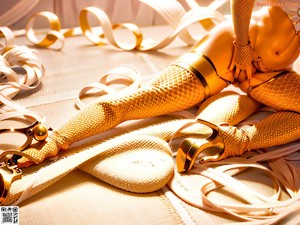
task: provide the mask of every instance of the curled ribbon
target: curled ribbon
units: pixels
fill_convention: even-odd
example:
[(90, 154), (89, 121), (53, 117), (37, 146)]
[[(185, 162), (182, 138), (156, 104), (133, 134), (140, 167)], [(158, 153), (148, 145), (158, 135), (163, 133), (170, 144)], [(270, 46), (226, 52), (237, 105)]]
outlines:
[[(60, 32), (61, 26), (59, 18), (54, 14), (50, 12), (39, 12), (30, 18), (27, 23), (26, 28), (26, 36), (29, 41), (35, 45), (42, 47), (48, 47), (54, 44), (57, 40), (60, 41), (61, 45), (59, 48), (60, 49), (63, 47), (64, 43), (64, 35)], [(38, 40), (33, 29), (33, 26), (36, 19), (36, 18), (40, 16), (45, 17), (49, 21), (50, 27), (50, 29), (42, 40)]]
[[(92, 93), (101, 96), (96, 100), (103, 100), (107, 98), (119, 96), (123, 96), (130, 93), (130, 92), (135, 90), (141, 86), (140, 78), (140, 74), (138, 70), (134, 67), (127, 65), (123, 65), (125, 66), (120, 66), (109, 71), (105, 74), (101, 76), (99, 83), (94, 83), (84, 86), (79, 92), (75, 101), (76, 106), (81, 110), (85, 105), (81, 99), (87, 95), (88, 95), (89, 91), (97, 91)], [(123, 87), (119, 89), (110, 87), (113, 85), (120, 85)], [(108, 78), (111, 77), (111, 79)]]
[(0, 37), (3, 36), (5, 41), (6, 42), (2, 43), (0, 41), (0, 49), (3, 49), (5, 46), (12, 45), (14, 44), (15, 38), (14, 34), (9, 28), (5, 27), (0, 27)]
[(29, 115), (39, 121), (44, 121), (44, 116), (33, 112), (29, 112), (26, 108), (19, 104), (13, 101), (12, 98), (16, 95), (22, 90), (31, 90), (36, 88), (39, 84), (45, 73), (45, 69), (42, 63), (39, 55), (37, 51), (29, 48), (25, 46), (14, 45), (14, 36), (12, 31), (5, 27), (0, 27), (0, 32), (4, 37), (6, 43), (0, 43), (0, 104), (2, 104), (9, 107), (11, 109), (7, 109), (4, 107), (2, 107), (0, 113), (0, 121), (10, 118), (25, 115)]
[[(228, 0), (223, 0), (221, 3), (215, 4), (210, 7), (201, 7), (195, 3), (190, 3), (190, 7), (194, 7), (190, 11), (186, 12), (184, 8), (175, 0), (169, 0), (165, 1), (155, 0), (149, 1), (139, 0), (155, 10), (174, 30), (172, 33), (160, 41), (155, 41), (143, 38), (142, 30), (136, 25), (132, 23), (122, 23), (112, 24), (106, 13), (100, 9), (95, 7), (88, 7), (81, 10), (79, 16), (79, 27), (68, 29), (61, 29), (60, 19), (53, 12), (40, 12), (32, 16), (28, 21), (26, 27), (25, 34), (28, 40), (35, 45), (46, 48), (52, 46), (57, 42), (61, 43), (57, 48), (58, 50), (63, 48), (65, 40), (65, 38), (83, 34), (93, 45), (101, 45), (109, 43), (118, 48), (125, 50), (138, 50), (140, 51), (155, 50), (163, 48), (170, 44), (177, 36), (184, 42), (189, 45), (195, 44), (199, 37), (194, 37), (188, 32), (187, 27), (192, 24), (199, 22), (205, 29), (207, 20), (212, 20), (217, 24), (227, 20), (224, 16), (215, 10)], [(45, 17), (48, 21), (50, 25), (49, 29), (45, 36), (39, 41), (34, 30), (34, 24), (38, 17)], [(135, 38), (135, 43), (126, 43), (118, 41), (112, 31), (122, 28), (128, 29), (132, 33)], [(88, 14), (94, 15), (99, 23), (101, 27), (92, 27), (90, 26)]]
[[(290, 214), (299, 211), (300, 203), (299, 205), (300, 193), (295, 185), (299, 176), (299, 172), (294, 166), (288, 165), (289, 155), (298, 151), (300, 144), (298, 142), (293, 145), (284, 147), (280, 147), (245, 158), (241, 157), (233, 157), (217, 162), (208, 163), (204, 165), (197, 163), (189, 173), (195, 176), (196, 174), (209, 178), (200, 184), (197, 190), (191, 186), (189, 182), (185, 182), (184, 176), (176, 172), (173, 179), (168, 183), (169, 187), (183, 200), (196, 207), (221, 212), (223, 212), (248, 222), (242, 223), (260, 225), (270, 224), (274, 224)], [(266, 196), (259, 192), (252, 189), (237, 179), (232, 177), (249, 168), (253, 168), (261, 170), (270, 178), (274, 189), (274, 194), (270, 196)], [(224, 186), (247, 203), (236, 203), (222, 202), (218, 199), (210, 199), (207, 195), (221, 186)], [(285, 200), (280, 200), (282, 191), (281, 185), (285, 188), (291, 197)], [(291, 179), (285, 179), (286, 175), (283, 171), (291, 173)], [(259, 164), (259, 162), (266, 162), (271, 168)]]

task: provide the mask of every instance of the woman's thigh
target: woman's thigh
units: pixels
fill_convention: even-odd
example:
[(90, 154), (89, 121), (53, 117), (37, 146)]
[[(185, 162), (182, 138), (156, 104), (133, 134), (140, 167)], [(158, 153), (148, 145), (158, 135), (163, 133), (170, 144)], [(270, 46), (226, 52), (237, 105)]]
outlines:
[(231, 22), (227, 21), (219, 25), (209, 32), (205, 38), (205, 41), (201, 41), (192, 48), (200, 52), (204, 53), (213, 63), (219, 75), (222, 75), (226, 73), (230, 65), (233, 54), (234, 47), (233, 46), (233, 27)]

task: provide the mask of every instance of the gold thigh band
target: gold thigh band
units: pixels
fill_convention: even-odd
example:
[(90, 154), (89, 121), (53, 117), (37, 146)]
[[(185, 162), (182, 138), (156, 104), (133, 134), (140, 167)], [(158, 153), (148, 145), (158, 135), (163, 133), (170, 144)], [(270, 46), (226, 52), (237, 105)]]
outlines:
[(203, 86), (205, 90), (205, 98), (209, 98), (208, 97), (220, 92), (220, 90), (224, 88), (223, 80), (219, 79), (216, 69), (214, 65), (210, 59), (205, 55), (203, 53), (199, 54), (192, 50), (192, 51), (189, 52), (185, 54), (175, 61), (173, 64), (181, 67), (189, 71), (195, 75), (199, 79)]

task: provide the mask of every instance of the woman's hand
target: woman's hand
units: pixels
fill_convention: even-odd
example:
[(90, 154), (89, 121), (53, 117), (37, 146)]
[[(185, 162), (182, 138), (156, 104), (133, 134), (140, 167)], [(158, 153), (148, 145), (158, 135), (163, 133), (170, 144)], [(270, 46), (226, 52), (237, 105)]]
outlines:
[(234, 44), (235, 48), (233, 58), (231, 64), (229, 68), (231, 71), (235, 69), (234, 78), (240, 81), (246, 79), (250, 80), (252, 76), (251, 72), (252, 68), (253, 53), (252, 48), (250, 44), (249, 27), (255, 0), (231, 0), (232, 19), (235, 37)]
[(229, 71), (231, 71), (235, 70), (234, 73), (234, 77), (235, 79), (241, 81), (245, 79), (240, 76), (246, 76), (247, 79), (250, 80), (252, 76), (253, 64), (252, 66), (253, 56), (253, 50), (249, 41), (247, 45), (241, 47), (235, 44), (235, 41), (234, 44), (235, 47), (234, 52), (230, 67), (229, 66)]

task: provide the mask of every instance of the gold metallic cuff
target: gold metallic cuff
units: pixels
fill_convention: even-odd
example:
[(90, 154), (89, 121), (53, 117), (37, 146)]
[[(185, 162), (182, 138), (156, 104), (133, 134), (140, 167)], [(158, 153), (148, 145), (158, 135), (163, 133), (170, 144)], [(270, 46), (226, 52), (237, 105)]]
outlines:
[(189, 71), (195, 75), (199, 79), (203, 86), (205, 91), (205, 98), (209, 98), (208, 97), (220, 92), (223, 88), (227, 86), (227, 84), (224, 80), (220, 79), (220, 77), (217, 73), (216, 69), (213, 63), (212, 62), (205, 54), (197, 52), (196, 50), (191, 50), (191, 51), (185, 54), (175, 61), (173, 64), (181, 67)]

